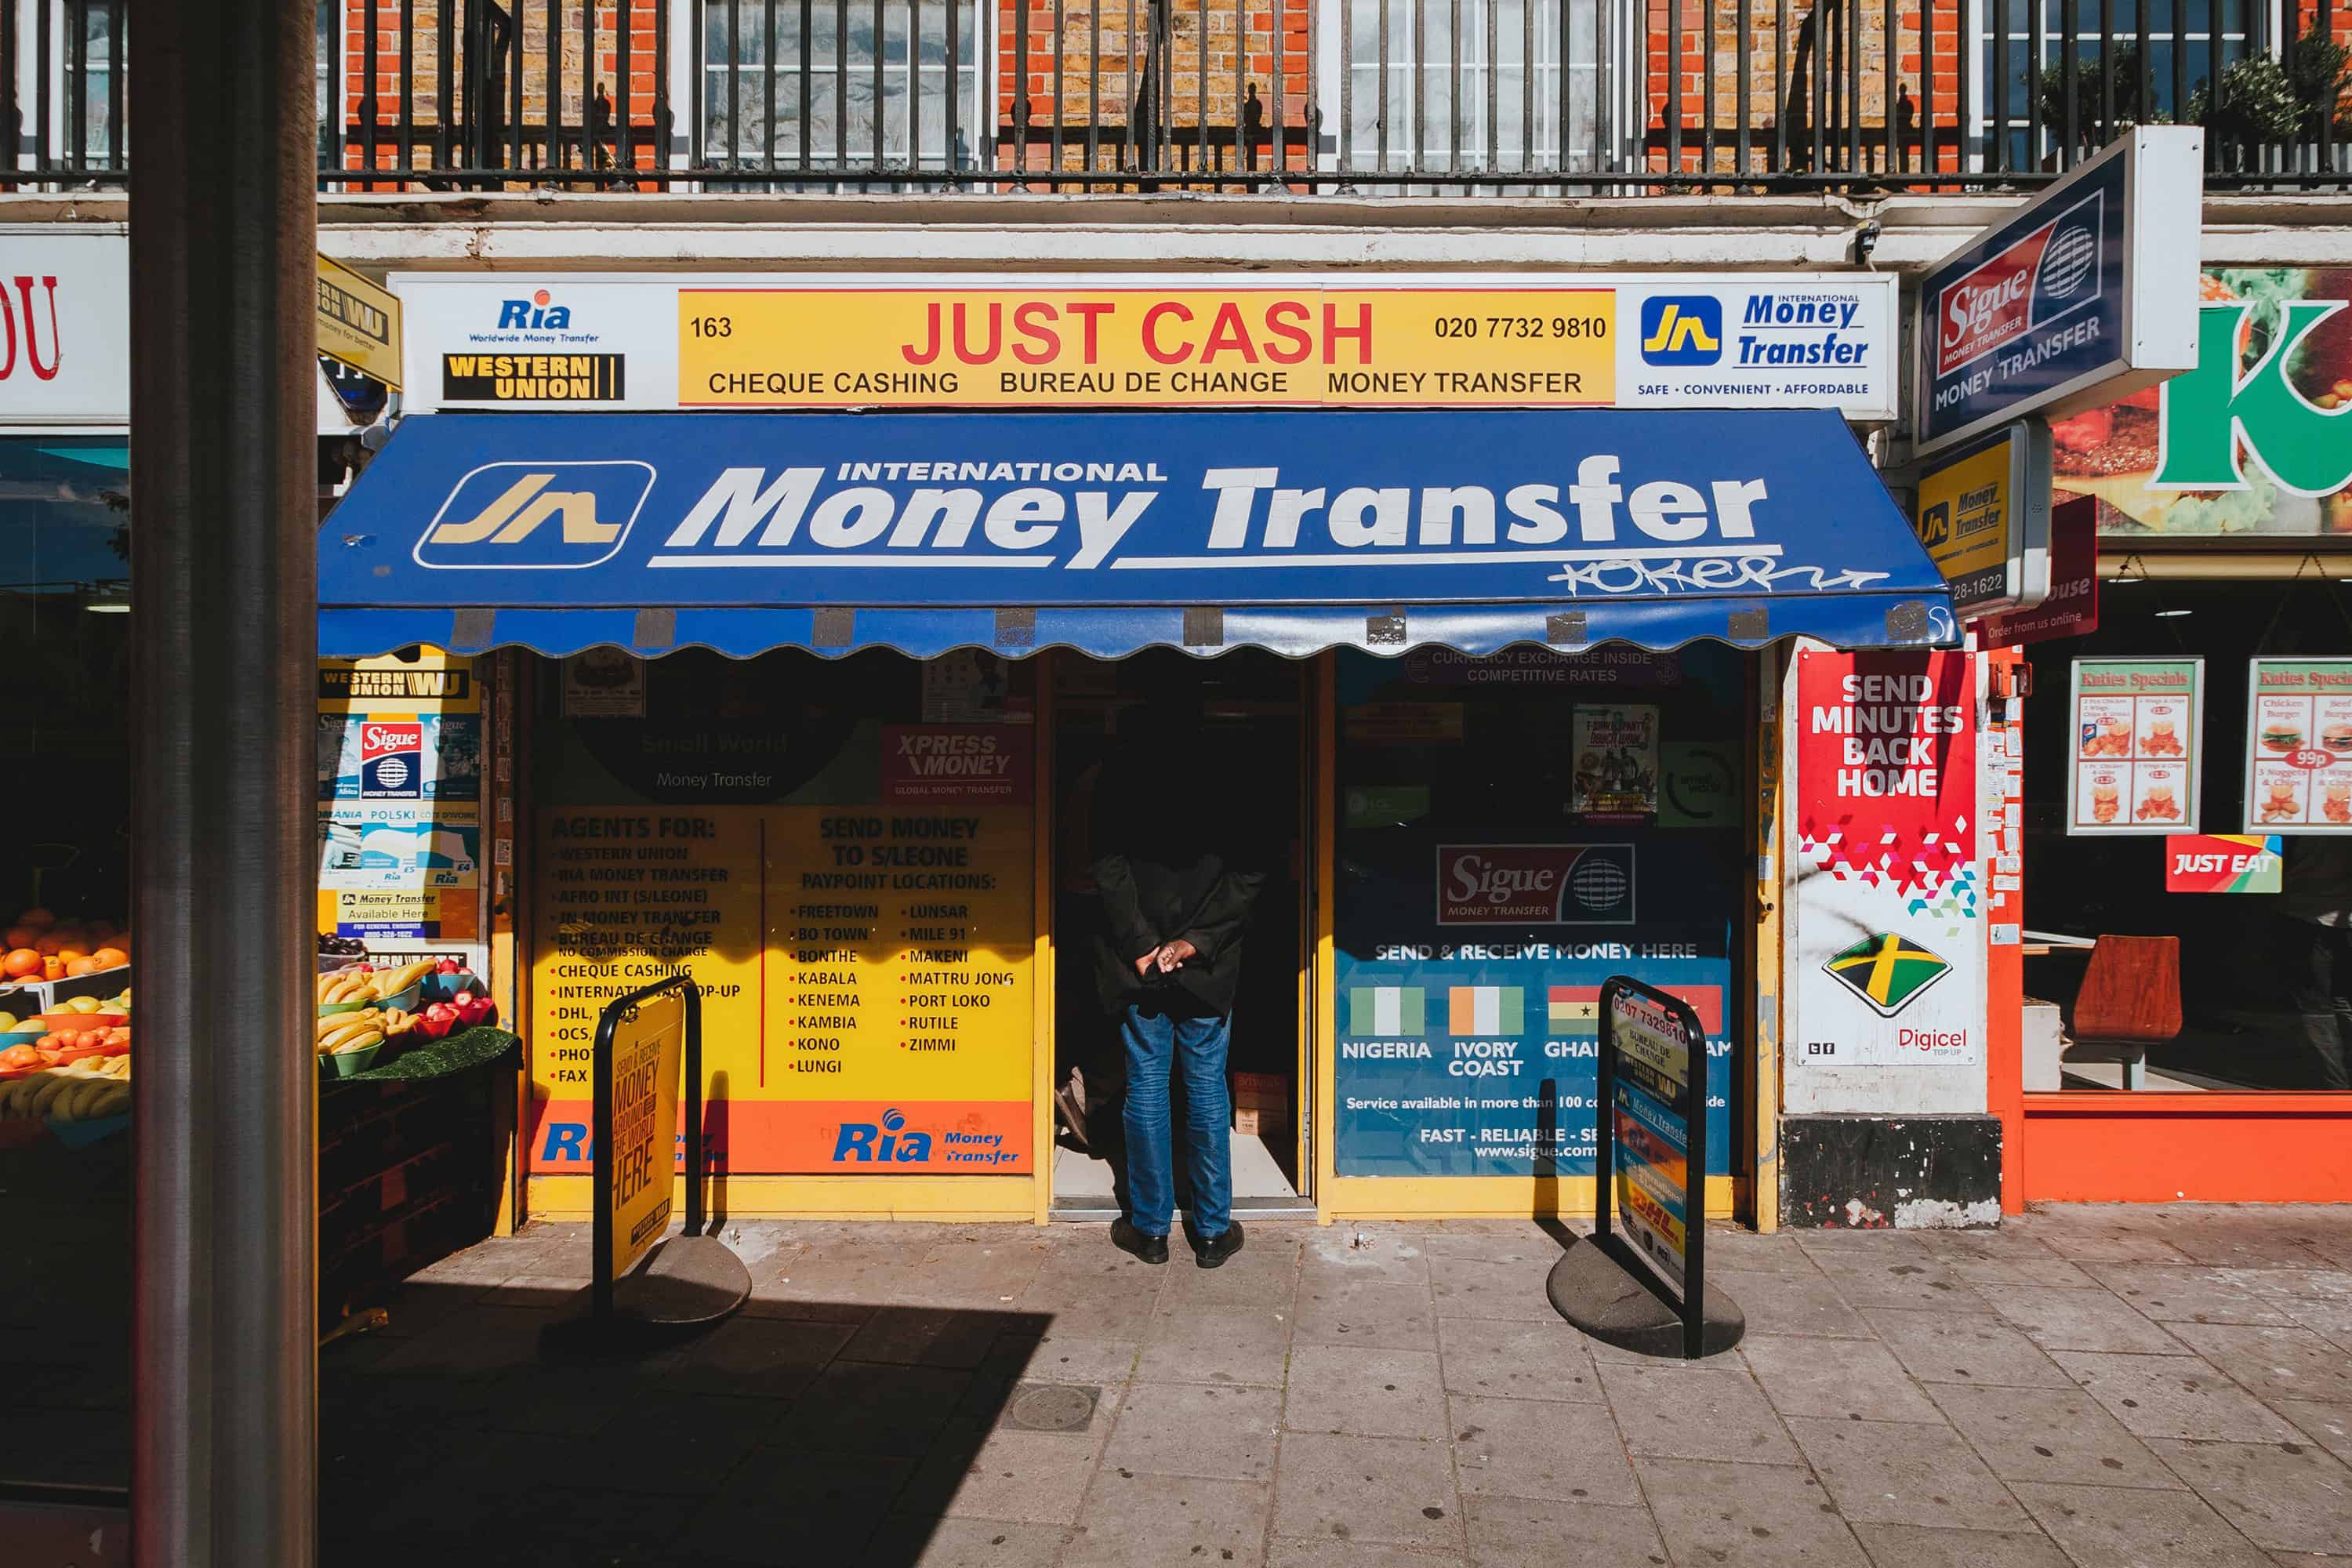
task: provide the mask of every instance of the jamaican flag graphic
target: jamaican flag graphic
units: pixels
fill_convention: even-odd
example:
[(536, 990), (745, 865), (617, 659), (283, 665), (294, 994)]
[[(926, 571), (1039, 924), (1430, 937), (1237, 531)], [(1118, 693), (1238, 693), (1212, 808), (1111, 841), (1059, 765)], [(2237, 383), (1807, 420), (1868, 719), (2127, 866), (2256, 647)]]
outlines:
[(1836, 953), (1822, 965), (1827, 973), (1851, 989), (1882, 1016), (1893, 1016), (1952, 970), (1950, 963), (1927, 947), (1891, 932), (1874, 932)]

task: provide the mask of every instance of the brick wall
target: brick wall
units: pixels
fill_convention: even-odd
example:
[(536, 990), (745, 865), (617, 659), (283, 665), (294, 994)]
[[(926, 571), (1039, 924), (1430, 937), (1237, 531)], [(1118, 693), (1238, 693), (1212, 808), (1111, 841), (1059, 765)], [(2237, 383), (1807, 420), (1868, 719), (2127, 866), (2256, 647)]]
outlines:
[[(1062, 135), (1061, 168), (1085, 167), (1088, 122), (1098, 121), (1105, 144), (1097, 166), (1111, 169), (1136, 163), (1139, 150), (1122, 149), (1136, 106), (1154, 90), (1164, 93), (1165, 162), (1178, 168), (1272, 167), (1278, 72), (1281, 125), (1288, 130), (1286, 166), (1307, 162), (1309, 21), (1314, 0), (1174, 0), (1170, 8), (1165, 68), (1155, 82), (1150, 67), (1149, 6), (1122, 0), (1063, 0), (1059, 49), (1062, 59), (1059, 108), (1055, 97), (1056, 34), (1055, 0), (998, 0), (996, 48), (999, 165), (1054, 168), (1053, 134), (1058, 123)], [(1138, 123), (1132, 132), (1139, 140), (1150, 136), (1150, 127)], [(1244, 132), (1248, 139), (1237, 161), (1236, 140)]]
[[(1749, 100), (1750, 170), (1813, 168), (1816, 127), (1824, 144), (1820, 167), (1852, 167), (1851, 140), (1859, 130), (1865, 169), (1885, 169), (1891, 95), (1898, 168), (1923, 168), (1924, 124), (1934, 122), (1937, 167), (1958, 165), (1960, 50), (1969, 47), (1960, 0), (1898, 0), (1891, 35), (1885, 0), (1751, 0), (1748, 30), (1741, 35), (1736, 8), (1702, 0), (1646, 0), (1649, 168), (1734, 171), (1738, 165), (1739, 93), (1744, 80)], [(1681, 144), (1677, 153), (1668, 134), (1670, 88), (1678, 88)], [(1716, 132), (1713, 158), (1706, 155), (1705, 133), (1711, 104)], [(1677, 54), (1671, 31), (1677, 8), (1682, 30)], [(1776, 163), (1782, 132), (1788, 142), (1787, 163)]]
[[(602, 125), (617, 119), (620, 90), (619, 28), (625, 16), (629, 35), (629, 110), (635, 164), (645, 167), (656, 162), (656, 33), (654, 0), (599, 0), (593, 7), (593, 72), (583, 68), (591, 40), (583, 37), (583, 0), (561, 0), (555, 10), (558, 36), (551, 58), (548, 37), (551, 7), (541, 0), (506, 0), (505, 12), (520, 9), (521, 125), (526, 128), (523, 163), (535, 168), (555, 160), (577, 168), (584, 158), (581, 133), (593, 107)], [(351, 167), (369, 167), (362, 132), (372, 108), (376, 134), (373, 166), (395, 167), (403, 80), (407, 79), (415, 130), (412, 159), (426, 165), (439, 161), (437, 133), (473, 120), (465, 104), (463, 0), (447, 3), (450, 39), (442, 33), (442, 0), (415, 0), (411, 46), (404, 51), (399, 0), (345, 0), (343, 39), (346, 118), (352, 142), (345, 162)], [(503, 128), (515, 119), (511, 80), (502, 81), (495, 119)], [(552, 108), (567, 144), (551, 155), (545, 144)], [(374, 39), (373, 104), (370, 106), (367, 46), (371, 30)], [(442, 82), (446, 51), (452, 102), (444, 106)], [(614, 154), (609, 131), (597, 157), (608, 164)], [(684, 104), (674, 104), (673, 114), (682, 128)]]

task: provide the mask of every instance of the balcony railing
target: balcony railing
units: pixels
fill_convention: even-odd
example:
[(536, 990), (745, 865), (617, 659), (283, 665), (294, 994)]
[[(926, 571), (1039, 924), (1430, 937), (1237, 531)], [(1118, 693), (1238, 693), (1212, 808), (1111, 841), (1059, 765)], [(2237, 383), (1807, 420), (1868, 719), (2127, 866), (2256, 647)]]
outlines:
[[(1236, 192), (1378, 195), (1947, 190), (2028, 185), (2054, 178), (2134, 122), (2192, 121), (2208, 127), (2209, 184), (2220, 188), (2343, 190), (2352, 180), (2351, 0), (316, 0), (319, 172), (322, 191)], [(68, 190), (124, 184), (134, 168), (124, 49), (130, 0), (0, 0), (0, 132), (16, 131), (0, 190)]]

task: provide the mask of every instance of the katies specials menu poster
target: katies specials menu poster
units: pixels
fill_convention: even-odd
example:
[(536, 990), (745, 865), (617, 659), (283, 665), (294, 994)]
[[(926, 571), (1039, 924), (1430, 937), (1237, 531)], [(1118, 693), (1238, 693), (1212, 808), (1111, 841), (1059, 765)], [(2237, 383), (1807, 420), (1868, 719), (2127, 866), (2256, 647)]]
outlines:
[(2244, 789), (2245, 828), (2249, 833), (2352, 834), (2352, 659), (2257, 658), (2251, 661)]
[(2073, 666), (2073, 742), (2067, 830), (2070, 835), (2195, 833), (2199, 830), (2199, 793), (2203, 749), (2201, 658), (2156, 659), (2077, 659)]

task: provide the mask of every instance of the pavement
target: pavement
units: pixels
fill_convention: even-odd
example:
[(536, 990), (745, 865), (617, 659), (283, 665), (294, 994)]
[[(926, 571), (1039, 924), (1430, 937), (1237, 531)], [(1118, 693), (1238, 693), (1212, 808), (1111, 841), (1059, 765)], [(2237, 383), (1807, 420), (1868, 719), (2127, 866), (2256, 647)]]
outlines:
[(2352, 1207), (2049, 1207), (1983, 1233), (1710, 1234), (1710, 1269), (1748, 1315), (1743, 1344), (1698, 1364), (1647, 1360), (1589, 1341), (1557, 1318), (1543, 1288), (1561, 1243), (1533, 1222), (1251, 1226), (1247, 1248), (1223, 1270), (1143, 1266), (1109, 1247), (1105, 1228), (739, 1223), (726, 1229), (756, 1286), (744, 1311), (689, 1343), (592, 1363), (546, 1351), (540, 1331), (574, 1304), (589, 1256), (585, 1227), (541, 1226), (476, 1247), (415, 1279), (392, 1304), (388, 1326), (323, 1350), (320, 1464), (326, 1564), (528, 1564), (1181, 1565), (1251, 1568), (1517, 1568), (1517, 1564), (1846, 1565), (1861, 1568), (2263, 1568), (2352, 1561)]

